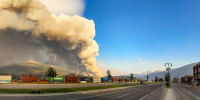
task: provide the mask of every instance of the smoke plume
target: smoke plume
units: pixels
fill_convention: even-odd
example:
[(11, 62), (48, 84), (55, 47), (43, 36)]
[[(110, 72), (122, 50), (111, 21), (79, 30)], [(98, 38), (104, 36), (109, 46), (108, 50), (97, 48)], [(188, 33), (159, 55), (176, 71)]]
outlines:
[(46, 9), (45, 5), (41, 3), (37, 0), (0, 0), (0, 65), (16, 62), (24, 61), (29, 60), (33, 60), (48, 64), (57, 65), (67, 69), (68, 70), (78, 73), (82, 75), (97, 76), (101, 76), (99, 70), (96, 66), (96, 60), (95, 56), (98, 56), (98, 49), (99, 51), (98, 45), (94, 39), (95, 33), (95, 26), (93, 20), (88, 20), (82, 17), (78, 16), (73, 16), (71, 17), (66, 15), (54, 16)]

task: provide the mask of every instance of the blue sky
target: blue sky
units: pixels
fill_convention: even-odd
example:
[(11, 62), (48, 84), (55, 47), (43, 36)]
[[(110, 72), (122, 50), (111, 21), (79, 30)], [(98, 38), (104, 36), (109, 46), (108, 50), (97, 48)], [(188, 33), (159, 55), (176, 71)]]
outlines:
[(94, 20), (96, 27), (96, 35), (95, 39), (98, 43), (100, 47), (99, 55), (96, 60), (101, 63), (109, 69), (116, 69), (124, 73), (139, 73), (147, 71), (161, 70), (165, 70), (164, 63), (167, 62), (173, 62), (173, 68), (180, 67), (180, 66), (194, 62), (200, 61), (200, 45), (199, 47), (200, 39), (200, 1), (198, 0), (132, 0), (85, 0), (85, 10), (83, 16), (89, 19)]

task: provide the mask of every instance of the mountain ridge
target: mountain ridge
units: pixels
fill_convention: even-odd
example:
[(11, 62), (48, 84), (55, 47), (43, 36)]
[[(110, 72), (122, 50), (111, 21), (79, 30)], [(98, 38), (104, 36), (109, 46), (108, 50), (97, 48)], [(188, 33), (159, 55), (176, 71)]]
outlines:
[[(193, 63), (185, 65), (181, 67), (173, 69), (171, 69), (170, 74), (172, 80), (173, 78), (178, 76), (179, 78), (184, 76), (187, 75), (193, 75), (193, 68), (192, 68), (195, 64), (199, 63), (197, 62), (198, 63)], [(149, 79), (154, 80), (156, 76), (160, 78), (164, 78), (164, 77), (166, 73), (166, 71), (153, 71), (155, 72), (145, 73), (137, 74), (133, 74), (134, 76), (142, 79), (146, 80), (147, 76), (147, 73), (149, 75)], [(126, 75), (121, 75), (124, 76), (130, 76), (130, 74)]]
[[(192, 67), (197, 63), (190, 63), (192, 64), (188, 64), (178, 68), (172, 69), (170, 72), (170, 76), (172, 80), (174, 77), (179, 77), (179, 78), (184, 76), (187, 75), (193, 75), (193, 68)], [(166, 73), (166, 71), (161, 71), (163, 72), (154, 73), (150, 73), (149, 75), (149, 79), (154, 80), (156, 76), (160, 78), (164, 78), (164, 77)], [(146, 79), (146, 76), (141, 76), (143, 77), (139, 77), (139, 78)]]
[(51, 67), (55, 69), (58, 75), (64, 76), (65, 75), (69, 74), (70, 72), (65, 69), (58, 66), (43, 64), (42, 63), (31, 60), (27, 61), (18, 63), (14, 63), (5, 65), (1, 65), (0, 68), (0, 73), (3, 74), (7, 73), (8, 74), (14, 74), (23, 75), (27, 75), (31, 74), (31, 75), (40, 77), (41, 78), (45, 72), (46, 72), (49, 67)]

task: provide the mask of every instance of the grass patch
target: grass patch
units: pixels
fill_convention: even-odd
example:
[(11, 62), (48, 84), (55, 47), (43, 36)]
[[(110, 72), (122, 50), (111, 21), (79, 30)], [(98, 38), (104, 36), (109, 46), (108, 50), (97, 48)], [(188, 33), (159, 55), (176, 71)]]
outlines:
[(107, 86), (109, 85), (105, 86), (99, 86), (83, 87), (67, 88), (54, 88), (50, 89), (52, 88), (44, 89), (0, 89), (0, 93), (4, 93), (17, 94), (31, 94), (32, 92), (32, 90), (41, 90), (41, 93), (59, 93), (70, 92), (85, 91), (92, 90), (105, 89), (110, 88), (123, 87), (130, 86), (141, 85), (145, 85), (143, 84), (124, 84), (120, 85), (113, 85)]

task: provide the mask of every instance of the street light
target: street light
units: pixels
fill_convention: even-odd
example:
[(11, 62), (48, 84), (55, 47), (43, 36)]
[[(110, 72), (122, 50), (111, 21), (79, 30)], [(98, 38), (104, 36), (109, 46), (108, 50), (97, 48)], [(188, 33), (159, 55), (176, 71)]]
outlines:
[(171, 65), (172, 67), (172, 63), (165, 63), (165, 65), (166, 67), (167, 65), (166, 70), (169, 74), (170, 68)]
[(167, 82), (166, 85), (168, 88), (170, 85), (170, 66), (172, 66), (172, 63), (165, 63), (165, 66), (167, 66), (166, 69), (167, 72), (165, 76), (165, 81)]

